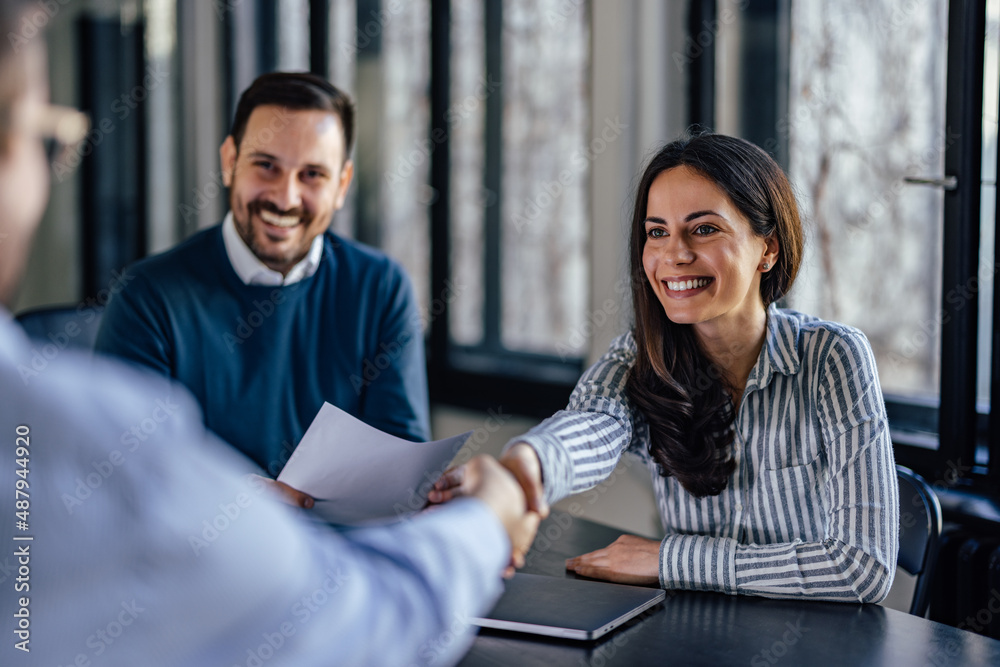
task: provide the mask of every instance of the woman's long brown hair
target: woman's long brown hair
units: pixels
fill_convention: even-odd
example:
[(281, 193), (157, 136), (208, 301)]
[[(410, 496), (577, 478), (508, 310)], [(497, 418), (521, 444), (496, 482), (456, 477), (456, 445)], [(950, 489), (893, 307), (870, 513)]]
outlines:
[(645, 274), (642, 261), (649, 190), (657, 175), (682, 165), (692, 168), (716, 184), (749, 222), (755, 236), (778, 238), (779, 252), (774, 268), (762, 274), (760, 289), (765, 308), (788, 292), (798, 271), (803, 249), (802, 229), (795, 198), (784, 172), (764, 150), (744, 140), (719, 134), (704, 134), (668, 143), (650, 160), (638, 184), (631, 228), (630, 255), (632, 293), (635, 315), (634, 335), (637, 346), (637, 358), (627, 380), (626, 391), (633, 405), (645, 415), (650, 431), (649, 451), (664, 477), (674, 476), (694, 497), (714, 496), (724, 490), (735, 466), (731, 448), (735, 413), (729, 409), (730, 399), (724, 373), (707, 359), (697, 342), (691, 325), (673, 323), (666, 315)]

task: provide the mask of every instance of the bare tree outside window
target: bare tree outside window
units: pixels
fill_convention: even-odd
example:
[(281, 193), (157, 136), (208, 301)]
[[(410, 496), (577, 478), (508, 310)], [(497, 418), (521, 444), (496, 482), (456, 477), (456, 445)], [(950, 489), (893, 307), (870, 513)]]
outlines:
[[(502, 75), (498, 81), (486, 76), (484, 11), (481, 1), (452, 3), (451, 99), (447, 119), (451, 140), (451, 262), (456, 295), (449, 314), (452, 340), (461, 345), (477, 346), (485, 341), (484, 209), (499, 204), (501, 212), (500, 287), (500, 343), (508, 350), (565, 356), (583, 355), (583, 337), (572, 334), (583, 326), (588, 292), (587, 235), (588, 224), (587, 189), (590, 167), (588, 148), (589, 118), (588, 84), (590, 37), (587, 4), (548, 0), (511, 0), (502, 3)], [(502, 179), (499, 193), (484, 189), (486, 105), (494, 94), (502, 97)]]
[(798, 282), (786, 302), (794, 308), (855, 326), (866, 332), (875, 352), (884, 392), (911, 396), (937, 396), (940, 372), (942, 189), (905, 183), (906, 176), (942, 177), (944, 150), (954, 140), (945, 127), (947, 1), (930, 0), (901, 3), (896, 0), (832, 0), (793, 3), (789, 115), (778, 127), (789, 139), (790, 172), (809, 231), (806, 256)]
[(571, 335), (583, 325), (588, 294), (587, 245), (588, 209), (586, 196), (589, 172), (588, 145), (589, 121), (588, 84), (590, 36), (585, 4), (576, 5), (559, 0), (515, 0), (504, 3), (503, 82), (504, 106), (503, 127), (502, 338), (505, 348), (547, 353), (583, 351), (581, 337)]
[(383, 250), (400, 261), (407, 270), (413, 282), (421, 312), (427, 313), (430, 303), (430, 239), (429, 206), (435, 196), (428, 184), (432, 149), (427, 142), (430, 113), (429, 87), (430, 83), (430, 8), (428, 0), (409, 0), (385, 5), (383, 12), (372, 19), (381, 31), (384, 85), (382, 93), (383, 109), (363, 109), (359, 112), (381, 114), (383, 124), (379, 137), (385, 171), (381, 190), (381, 245)]
[(489, 91), (485, 76), (485, 28), (482, 2), (457, 2), (452, 5), (451, 97), (447, 118), (451, 141), (451, 193), (450, 210), (452, 251), (451, 262), (456, 290), (456, 297), (450, 311), (450, 332), (453, 341), (463, 345), (477, 345), (484, 339), (484, 207), (491, 197), (484, 189), (484, 159), (485, 106)]

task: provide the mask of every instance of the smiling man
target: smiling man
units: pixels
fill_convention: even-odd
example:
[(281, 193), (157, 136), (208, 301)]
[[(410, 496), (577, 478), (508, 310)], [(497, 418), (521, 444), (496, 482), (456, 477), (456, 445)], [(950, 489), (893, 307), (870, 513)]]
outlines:
[[(378, 428), (413, 441), (429, 438), (429, 423), (422, 333), (411, 284), (400, 266), (378, 251), (330, 233), (331, 218), (343, 204), (354, 171), (350, 156), (354, 130), (354, 107), (348, 96), (321, 78), (305, 73), (272, 73), (261, 76), (241, 95), (230, 134), (220, 149), (224, 184), (229, 188), (230, 211), (221, 224), (200, 232), (170, 251), (137, 263), (130, 271), (134, 277), (107, 307), (96, 348), (147, 365), (186, 384), (202, 404), (207, 425), (249, 456), (271, 477), (276, 476), (325, 400)], [(308, 506), (308, 498), (293, 496)]]

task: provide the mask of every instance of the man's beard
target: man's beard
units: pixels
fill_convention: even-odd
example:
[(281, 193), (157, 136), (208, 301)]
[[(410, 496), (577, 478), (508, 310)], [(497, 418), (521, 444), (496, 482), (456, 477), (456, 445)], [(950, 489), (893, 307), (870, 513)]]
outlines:
[[(293, 248), (287, 252), (292, 254), (286, 256), (285, 252), (275, 255), (268, 247), (261, 247), (254, 232), (252, 219), (256, 217), (259, 225), (264, 223), (260, 212), (265, 211), (278, 216), (294, 216), (300, 219), (297, 225), (307, 227), (313, 222), (313, 217), (302, 207), (287, 210), (283, 210), (271, 203), (263, 200), (253, 200), (246, 205), (246, 218), (243, 224), (235, 219), (237, 230), (250, 250), (260, 259), (265, 262), (288, 262), (297, 259), (294, 255), (297, 249)], [(237, 209), (231, 205), (231, 210)]]

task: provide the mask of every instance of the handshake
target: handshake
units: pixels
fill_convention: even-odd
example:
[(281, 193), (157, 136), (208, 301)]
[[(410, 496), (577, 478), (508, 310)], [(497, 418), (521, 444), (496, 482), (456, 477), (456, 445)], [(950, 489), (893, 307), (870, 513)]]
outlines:
[[(549, 509), (544, 497), (540, 462), (533, 448), (524, 443), (517, 443), (498, 460), (486, 455), (480, 455), (460, 466), (447, 470), (435, 484), (429, 493), (429, 504), (442, 504), (459, 497), (475, 497), (486, 503), (502, 523), (511, 542), (512, 553), (505, 576), (512, 576), (514, 569), (524, 566), (525, 556), (533, 541), (540, 521), (548, 515)], [(315, 501), (310, 496), (281, 482), (261, 478), (278, 492), (278, 497), (289, 504), (310, 509)]]
[(488, 505), (504, 526), (511, 543), (512, 552), (505, 576), (512, 576), (515, 568), (523, 567), (526, 554), (534, 539), (540, 520), (548, 515), (549, 510), (544, 498), (540, 462), (534, 450), (526, 444), (518, 443), (504, 454), (499, 461), (489, 456), (481, 455), (460, 466), (446, 471), (430, 491), (428, 499), (431, 504), (441, 504), (458, 497), (477, 497)]

